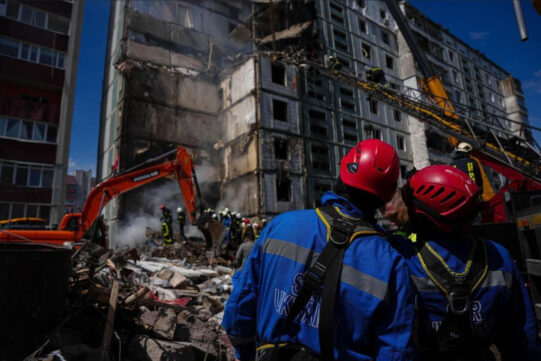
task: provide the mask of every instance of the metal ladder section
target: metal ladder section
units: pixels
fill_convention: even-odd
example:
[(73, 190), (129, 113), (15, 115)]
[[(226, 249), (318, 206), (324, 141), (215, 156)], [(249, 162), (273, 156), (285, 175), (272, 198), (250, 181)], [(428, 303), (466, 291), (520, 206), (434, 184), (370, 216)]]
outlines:
[(494, 159), (529, 177), (541, 183), (541, 155), (538, 145), (529, 141), (525, 138), (514, 134), (505, 128), (506, 124), (517, 123), (526, 128), (539, 129), (526, 124), (509, 119), (491, 115), (491, 119), (484, 120), (476, 119), (471, 115), (480, 110), (467, 106), (453, 104), (456, 112), (452, 113), (437, 105), (433, 95), (422, 90), (405, 87), (401, 92), (390, 87), (360, 79), (349, 73), (331, 69), (318, 63), (304, 60), (310, 72), (310, 67), (322, 74), (363, 90), (367, 93), (369, 98), (382, 101), (428, 124), (461, 141), (468, 142), (476, 149)]

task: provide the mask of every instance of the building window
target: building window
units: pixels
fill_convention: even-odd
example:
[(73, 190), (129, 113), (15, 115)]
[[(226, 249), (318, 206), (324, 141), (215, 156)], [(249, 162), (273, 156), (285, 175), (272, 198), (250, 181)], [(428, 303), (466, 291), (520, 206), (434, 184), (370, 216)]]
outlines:
[(44, 142), (55, 143), (56, 141), (57, 126), (51, 124), (29, 120), (23, 120), (15, 118), (8, 118), (0, 117), (0, 137), (5, 137), (26, 140), (30, 140), (38, 142)]
[(274, 138), (274, 151), (275, 159), (282, 160), (287, 160), (288, 158), (288, 143), (287, 139), (276, 137), (278, 138)]
[(17, 41), (6, 38), (0, 37), (0, 54), (3, 55), (14, 57), (18, 57), (19, 53), (19, 42)]
[(460, 84), (459, 77), (458, 73), (457, 72), (453, 70), (452, 72), (453, 74), (454, 83), (458, 85)]
[(453, 62), (455, 61), (455, 54), (450, 50), (448, 50), (449, 58), (450, 61)]
[(343, 9), (342, 7), (332, 2), (330, 2), (331, 16), (332, 19), (337, 22), (341, 24), (344, 24)]
[(365, 21), (361, 19), (359, 19), (359, 30), (364, 33), (367, 33), (367, 28), (366, 21)]
[(287, 202), (291, 201), (291, 180), (287, 177), (283, 175), (278, 175), (276, 179), (277, 201), (280, 202)]
[(33, 187), (41, 187), (48, 188), (52, 187), (53, 175), (54, 170), (52, 166), (35, 164), (32, 165), (0, 160), (0, 183), (3, 185), (15, 185)]
[(365, 7), (365, 0), (357, 0), (357, 4), (359, 8), (364, 9)]
[(49, 222), (50, 206), (49, 205), (35, 204), (13, 203), (2, 202), (0, 205), (0, 219), (8, 219), (26, 217), (36, 217), (43, 218), (47, 223)]
[(402, 114), (399, 110), (393, 109), (393, 117), (394, 121), (399, 122), (403, 119), (402, 118), (401, 114)]
[(284, 65), (279, 63), (272, 63), (271, 68), (272, 83), (279, 84), (279, 85), (286, 86), (286, 70)]
[(0, 55), (4, 55), (22, 60), (33, 62), (38, 62), (44, 65), (53, 66), (62, 69), (66, 68), (64, 63), (65, 53), (57, 52), (47, 48), (43, 48), (2, 37), (0, 37)]
[(348, 46), (347, 35), (343, 32), (336, 29), (333, 30), (334, 38), (334, 42), (335, 48), (344, 52), (348, 52)]
[(310, 135), (317, 137), (328, 138), (328, 128), (326, 125), (326, 113), (311, 109), (309, 110), (310, 126)]
[(329, 147), (324, 144), (320, 144), (322, 145), (311, 143), (312, 166), (314, 169), (328, 172), (330, 169), (329, 164), (330, 166), (329, 153)]
[(366, 125), (368, 126), (365, 126), (365, 130), (366, 138), (371, 139), (376, 139), (383, 140), (382, 138), (382, 134), (381, 130), (370, 125)]
[(369, 100), (369, 108), (371, 113), (377, 115), (379, 113), (378, 109), (378, 105), (377, 101), (373, 100)]
[(372, 59), (372, 48), (368, 45), (363, 43), (362, 46), (362, 52), (364, 57), (368, 59)]
[(273, 106), (273, 119), (276, 120), (286, 122), (288, 121), (288, 105), (286, 102), (275, 99), (274, 98), (272, 102)]
[(397, 146), (398, 150), (402, 151), (406, 151), (406, 149), (405, 138), (403, 136), (399, 135), (396, 136)]
[[(0, 16), (6, 16), (12, 19), (32, 26), (63, 34), (69, 34), (69, 18), (62, 17), (54, 14), (50, 14), (43, 11), (20, 4), (14, 1), (9, 1), (7, 5), (7, 10), (5, 7), (6, 0), (0, 0)], [(2, 11), (3, 7), (6, 11)]]
[(390, 69), (394, 69), (394, 61), (392, 56), (386, 55), (385, 54), (386, 67)]
[(495, 97), (494, 93), (490, 92), (490, 98), (492, 103), (496, 102), (495, 101)]
[(388, 45), (390, 44), (389, 35), (386, 31), (382, 29), (381, 32), (382, 39), (383, 43), (387, 44)]
[(384, 9), (380, 9), (379, 14), (380, 14), (380, 18), (383, 20), (386, 20), (387, 18), (387, 13)]
[(344, 118), (343, 120), (342, 118), (343, 134), (343, 138), (345, 142), (356, 143), (357, 143), (358, 139), (356, 121), (352, 119), (350, 119)]

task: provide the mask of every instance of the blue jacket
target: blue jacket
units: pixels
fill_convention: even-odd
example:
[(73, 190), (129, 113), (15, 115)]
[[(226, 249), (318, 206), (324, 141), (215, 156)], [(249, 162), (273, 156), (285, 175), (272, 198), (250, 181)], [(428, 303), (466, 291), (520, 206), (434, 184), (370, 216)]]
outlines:
[[(493, 332), (493, 342), (501, 352), (503, 360), (541, 360), (541, 349), (537, 339), (536, 320), (527, 290), (518, 270), (507, 250), (497, 243), (485, 239), (488, 263), (488, 272), (485, 279), (472, 295), (472, 322), (478, 325), (489, 325), (493, 322), (493, 326), (488, 328)], [(398, 236), (393, 236), (389, 240), (407, 260), (413, 282), (416, 286), (424, 310), (433, 328), (437, 328), (441, 323), (446, 312), (448, 303), (445, 297), (427, 275), (415, 251), (415, 244), (411, 240)], [(463, 272), (472, 248), (473, 243), (467, 235), (452, 237), (443, 235), (427, 242), (441, 257), (454, 272)]]
[[(304, 345), (315, 352), (320, 353), (318, 330), (320, 304), (319, 297), (312, 298), (297, 318), (289, 334), (280, 335), (284, 331), (277, 325), (280, 319), (284, 320), (299, 289), (303, 273), (324, 248), (327, 238), (327, 229), (314, 210), (305, 210), (285, 213), (275, 218), (261, 233), (242, 269), (235, 274), (232, 295), (226, 304), (223, 325), (236, 348), (237, 355), (241, 361), (251, 360), (254, 356), (255, 346), (259, 347), (279, 341)], [(370, 235), (355, 240), (345, 252), (340, 288), (340, 298), (336, 300), (334, 315), (336, 326), (334, 342), (336, 360), (413, 360), (411, 336), (414, 318), (414, 294), (405, 262), (396, 251), (381, 237)], [(363, 217), (363, 213), (346, 199), (328, 191), (322, 198), (323, 204), (336, 206), (345, 215), (351, 217)]]

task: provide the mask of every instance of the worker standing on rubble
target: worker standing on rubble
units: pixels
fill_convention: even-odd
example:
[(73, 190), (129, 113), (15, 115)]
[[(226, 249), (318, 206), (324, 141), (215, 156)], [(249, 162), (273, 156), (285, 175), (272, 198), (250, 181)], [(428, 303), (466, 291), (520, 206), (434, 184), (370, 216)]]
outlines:
[(244, 239), (242, 244), (239, 247), (236, 253), (236, 261), (238, 268), (242, 267), (244, 263), (251, 251), (253, 247), (254, 243), (254, 239), (252, 234), (247, 234), (245, 239)]
[(171, 233), (171, 229), (168, 222), (162, 218), (161, 231), (164, 241), (163, 245), (166, 246), (167, 246), (173, 243), (172, 235)]
[(469, 236), (465, 232), (474, 219), (480, 200), (479, 187), (463, 172), (447, 165), (435, 165), (423, 169), (412, 175), (403, 189), (403, 197), (409, 212), (409, 228), (408, 237), (392, 236), (389, 240), (406, 258), (419, 299), (417, 339), (423, 360), (431, 361), (450, 360), (493, 360), (500, 352), (503, 360), (541, 360), (540, 345), (537, 339), (536, 322), (526, 288), (517, 268), (507, 250), (494, 242)]
[(468, 175), (476, 184), (479, 187), (481, 195), (483, 192), (483, 182), (481, 173), (480, 166), (476, 160), (471, 158), (471, 152), (473, 148), (470, 144), (465, 142), (460, 142), (451, 156), (452, 158), (451, 166), (455, 167)]
[(327, 192), (323, 196), (319, 209), (288, 212), (273, 219), (261, 233), (242, 269), (234, 275), (234, 289), (225, 309), (223, 325), (231, 340), (241, 361), (254, 360), (317, 360), (413, 360), (411, 339), (414, 317), (414, 294), (410, 284), (407, 266), (399, 254), (381, 237), (374, 216), (375, 210), (391, 199), (396, 187), (399, 174), (399, 161), (396, 152), (390, 145), (379, 140), (371, 139), (358, 143), (341, 161), (340, 174), (335, 187), (336, 193)]
[(172, 213), (163, 203), (162, 205), (161, 203), (160, 208), (162, 212), (162, 219), (166, 221), (168, 223), (169, 229), (172, 229)]
[(181, 238), (185, 238), (184, 229), (186, 222), (186, 216), (181, 207), (180, 207), (178, 208), (177, 209), (177, 220), (179, 227), (179, 234)]

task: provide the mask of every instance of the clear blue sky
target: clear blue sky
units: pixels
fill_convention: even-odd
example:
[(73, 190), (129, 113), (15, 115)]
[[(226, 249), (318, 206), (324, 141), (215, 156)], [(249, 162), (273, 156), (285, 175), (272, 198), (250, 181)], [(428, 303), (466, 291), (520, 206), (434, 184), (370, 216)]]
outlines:
[[(410, 0), (410, 2), (434, 21), (449, 29), (452, 33), (473, 47), (478, 49), (492, 60), (521, 81), (525, 92), (530, 122), (534, 125), (541, 127), (541, 17), (534, 10), (530, 0), (522, 2), (530, 37), (525, 43), (520, 41), (512, 7), (511, 0)], [(86, 0), (81, 43), (70, 152), (70, 174), (73, 169), (96, 169), (101, 96), (109, 11), (109, 0)], [(541, 134), (534, 132), (537, 141), (541, 143)]]

